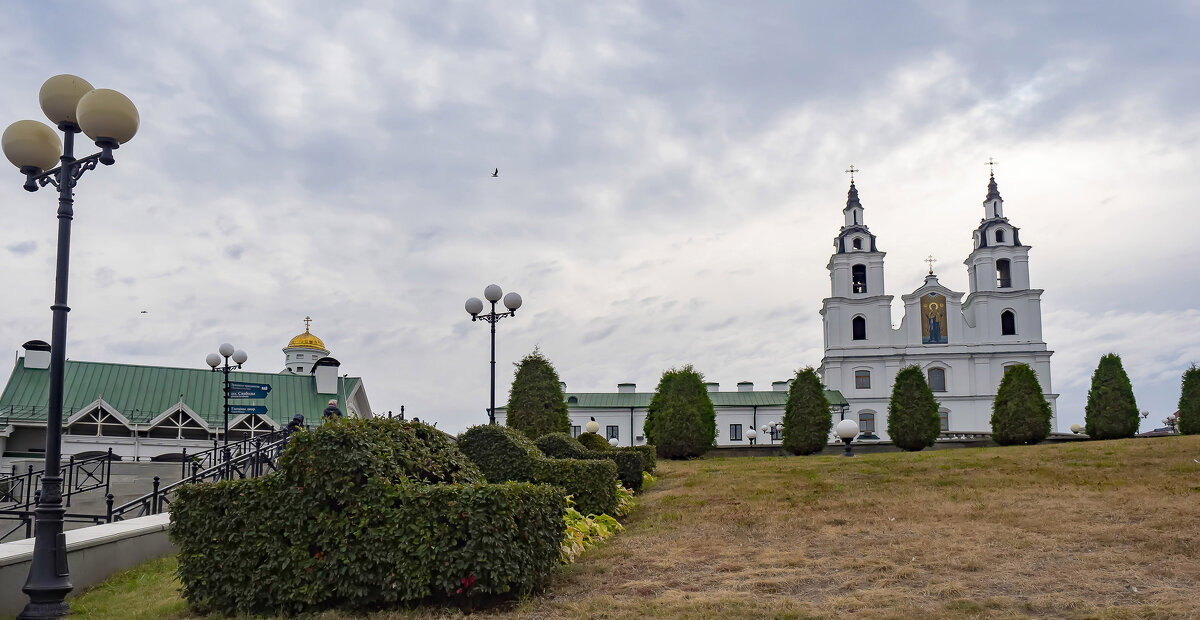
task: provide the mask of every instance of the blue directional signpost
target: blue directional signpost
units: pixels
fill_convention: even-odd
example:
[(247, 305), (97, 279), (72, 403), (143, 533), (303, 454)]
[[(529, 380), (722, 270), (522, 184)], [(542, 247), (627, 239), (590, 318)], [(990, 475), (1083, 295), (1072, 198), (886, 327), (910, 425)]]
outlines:
[(231, 381), (229, 384), (230, 393), (228, 398), (241, 399), (261, 399), (267, 397), (272, 388), (269, 384), (238, 382)]
[(242, 405), (232, 405), (228, 407), (230, 413), (236, 415), (265, 415), (268, 411), (266, 406), (256, 405), (252, 406)]

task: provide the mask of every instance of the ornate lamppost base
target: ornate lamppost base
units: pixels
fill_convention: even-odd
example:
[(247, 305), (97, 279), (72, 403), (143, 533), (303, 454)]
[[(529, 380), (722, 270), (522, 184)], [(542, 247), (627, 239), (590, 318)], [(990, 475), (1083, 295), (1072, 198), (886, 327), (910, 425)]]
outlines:
[(67, 616), (70, 612), (69, 605), (64, 601), (61, 600), (57, 601), (35, 602), (33, 601), (29, 602), (21, 613), (17, 616), (17, 620), (55, 620)]

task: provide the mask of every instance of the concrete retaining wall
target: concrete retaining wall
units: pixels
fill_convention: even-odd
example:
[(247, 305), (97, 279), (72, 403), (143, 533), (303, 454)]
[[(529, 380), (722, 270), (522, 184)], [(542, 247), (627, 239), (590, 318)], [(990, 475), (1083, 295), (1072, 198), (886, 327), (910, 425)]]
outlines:
[[(155, 515), (73, 530), (66, 532), (70, 580), (74, 588), (72, 594), (77, 594), (88, 587), (102, 582), (115, 573), (155, 558), (175, 553), (176, 549), (168, 539), (169, 513)], [(32, 558), (34, 539), (0, 544), (0, 618), (13, 617), (22, 610), (28, 599), (21, 589), (24, 585)]]

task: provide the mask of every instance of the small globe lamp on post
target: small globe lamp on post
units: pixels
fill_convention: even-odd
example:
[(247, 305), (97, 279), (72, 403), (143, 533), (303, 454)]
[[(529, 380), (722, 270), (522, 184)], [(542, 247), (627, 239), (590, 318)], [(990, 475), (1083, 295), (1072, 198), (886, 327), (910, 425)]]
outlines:
[[(206, 362), (210, 367), (212, 372), (222, 371), (224, 378), (224, 405), (223, 409), (224, 417), (224, 455), (225, 461), (229, 459), (228, 443), (229, 409), (230, 387), (229, 374), (232, 369), (240, 369), (249, 358), (245, 350), (237, 349), (230, 343), (222, 343), (218, 349), (218, 353), (210, 353), (206, 358)], [(233, 365), (229, 364), (232, 359)]]
[(608, 440), (608, 444), (613, 447), (617, 447), (619, 442), (617, 438), (611, 438)]
[(593, 418), (585, 426), (586, 432), (591, 433), (598, 433), (600, 426)]
[(757, 433), (755, 429), (751, 428), (745, 432), (746, 437), (751, 445), (755, 445), (755, 438), (757, 437)]
[(845, 445), (845, 450), (842, 456), (850, 457), (854, 456), (851, 449), (851, 443), (860, 431), (856, 421), (847, 419), (841, 421), (836, 425), (835, 430), (837, 435)]
[[(58, 192), (58, 233), (55, 299), (52, 307), (52, 334), (47, 413), (45, 463), (40, 500), (35, 511), (34, 551), (24, 591), (30, 600), (18, 618), (60, 618), (70, 612), (64, 598), (71, 590), (63, 532), (62, 478), (60, 464), (67, 316), (70, 309), (67, 303), (71, 228), (74, 190), (85, 172), (96, 168), (97, 164), (111, 165), (116, 162), (111, 152), (135, 136), (139, 123), (138, 111), (129, 99), (117, 91), (95, 88), (84, 79), (67, 74), (49, 77), (38, 92), (41, 110), (62, 134), (62, 141), (53, 129), (38, 121), (20, 120), (9, 125), (0, 136), (0, 145), (5, 156), (25, 177), (23, 188), (31, 192), (52, 184)], [(74, 155), (74, 135), (83, 132), (102, 150), (77, 160)]]
[[(483, 303), (480, 299), (473, 297), (468, 299), (465, 303), (465, 309), (471, 316), (472, 321), (481, 320), (489, 322), (491, 330), (491, 376), (490, 405), (488, 409), (489, 424), (495, 424), (495, 344), (496, 322), (505, 317), (515, 316), (516, 310), (522, 306), (522, 297), (513, 291), (504, 296), (501, 287), (495, 284), (491, 284), (485, 288), (484, 297), (491, 305), (491, 311), (487, 314), (480, 314), (484, 308)], [(504, 307), (509, 311), (496, 313), (496, 304), (501, 300), (502, 294)]]

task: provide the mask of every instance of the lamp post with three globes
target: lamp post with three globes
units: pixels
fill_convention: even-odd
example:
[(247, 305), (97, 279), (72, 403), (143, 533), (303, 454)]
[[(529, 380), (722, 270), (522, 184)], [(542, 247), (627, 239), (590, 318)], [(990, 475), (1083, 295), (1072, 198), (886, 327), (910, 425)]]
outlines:
[[(138, 110), (126, 96), (114, 90), (93, 88), (85, 79), (66, 74), (50, 77), (39, 90), (40, 108), (64, 136), (61, 141), (55, 131), (42, 122), (31, 120), (16, 121), (7, 127), (0, 138), (3, 153), (25, 176), (24, 189), (31, 192), (52, 184), (58, 192), (58, 230), (55, 299), (52, 307), (52, 334), (46, 433), (45, 465), (40, 500), (35, 511), (34, 551), (26, 583), (22, 589), (31, 599), (17, 618), (60, 618), (70, 612), (64, 598), (71, 590), (63, 528), (62, 475), (60, 465), (67, 315), (70, 309), (67, 303), (71, 224), (73, 217), (73, 190), (85, 172), (96, 168), (97, 162), (107, 166), (116, 163), (112, 152), (136, 134), (139, 123)], [(102, 150), (77, 160), (74, 155), (74, 135), (83, 132)]]
[[(495, 424), (495, 389), (496, 361), (495, 357), (496, 347), (495, 343), (496, 323), (502, 318), (515, 315), (516, 310), (522, 305), (522, 297), (513, 291), (504, 296), (501, 287), (495, 284), (485, 287), (484, 296), (491, 305), (491, 311), (487, 314), (479, 314), (484, 310), (483, 301), (474, 297), (468, 299), (465, 303), (465, 309), (471, 316), (472, 321), (482, 320), (490, 323), (491, 339), (491, 376), (490, 405), (488, 410), (489, 424)], [(496, 313), (496, 305), (501, 299), (502, 295), (504, 305), (509, 311)]]
[[(244, 350), (236, 349), (231, 343), (222, 343), (218, 349), (219, 353), (210, 353), (206, 358), (206, 362), (210, 367), (212, 372), (221, 371), (224, 376), (224, 434), (225, 460), (229, 460), (228, 447), (229, 415), (229, 407), (230, 389), (229, 374), (231, 370), (241, 368), (248, 358), (247, 354)], [(225, 361), (222, 366), (222, 357)], [(232, 358), (233, 365), (229, 364)]]

